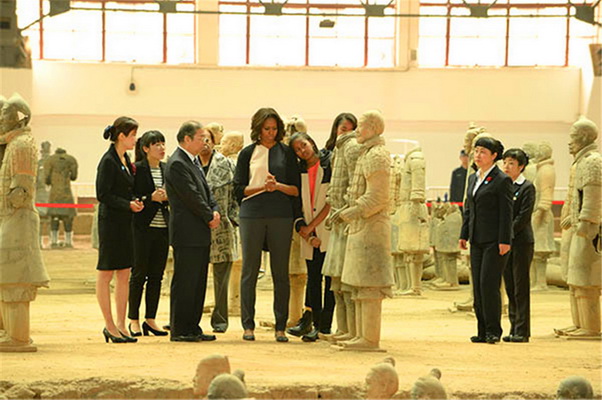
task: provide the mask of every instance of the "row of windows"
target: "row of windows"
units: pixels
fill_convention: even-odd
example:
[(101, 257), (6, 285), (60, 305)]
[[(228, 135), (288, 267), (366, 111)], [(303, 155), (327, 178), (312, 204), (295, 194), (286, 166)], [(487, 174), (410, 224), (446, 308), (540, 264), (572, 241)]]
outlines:
[[(364, 7), (359, 0), (289, 0), (282, 10), (282, 16), (263, 15), (263, 6), (255, 0), (219, 0), (219, 64), (225, 66), (259, 65), (264, 66), (324, 66), (389, 68), (396, 66), (396, 39), (399, 35), (394, 5), (384, 8), (385, 17), (366, 17)], [(490, 18), (467, 18), (469, 11), (462, 0), (421, 0), (417, 62), (423, 67), (462, 66), (558, 66), (575, 65), (581, 57), (587, 56), (587, 46), (595, 36), (595, 28), (570, 16), (574, 11), (562, 0), (547, 0), (546, 5), (533, 0), (499, 0), (489, 11)], [(67, 13), (47, 18), (24, 31), (35, 59), (45, 59), (179, 64), (195, 62), (195, 34), (194, 0), (179, 0), (177, 10), (190, 13), (164, 14), (158, 12), (158, 4), (153, 0), (124, 1), (120, 0), (81, 0), (71, 2), (73, 9)], [(48, 0), (16, 0), (20, 27), (27, 25), (49, 12)], [(390, 2), (377, 0), (384, 5)]]

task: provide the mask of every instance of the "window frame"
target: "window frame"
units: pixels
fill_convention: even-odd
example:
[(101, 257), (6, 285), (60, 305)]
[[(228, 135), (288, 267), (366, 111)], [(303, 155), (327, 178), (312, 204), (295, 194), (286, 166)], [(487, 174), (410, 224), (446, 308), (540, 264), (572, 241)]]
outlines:
[[(114, 11), (106, 8), (106, 3), (143, 4), (157, 4), (155, 0), (77, 0), (78, 2), (100, 4), (100, 9), (98, 10), (101, 14), (101, 40), (102, 44), (101, 59), (93, 62), (120, 62), (106, 59), (106, 52), (107, 42), (106, 37), (107, 33), (106, 26), (106, 14)], [(44, 57), (44, 43), (45, 37), (44, 20), (44, 0), (38, 0), (39, 16), (40, 19), (38, 23), (39, 27), (38, 33), (39, 49), (39, 60), (74, 61), (79, 61), (86, 62), (83, 60), (75, 60), (51, 58)], [(162, 19), (162, 59), (161, 64), (168, 65), (168, 14), (163, 12)], [(193, 63), (197, 63), (197, 26), (196, 21), (193, 25)], [(178, 0), (183, 4), (190, 4), (195, 5), (195, 0)], [(129, 10), (123, 10), (125, 13)]]

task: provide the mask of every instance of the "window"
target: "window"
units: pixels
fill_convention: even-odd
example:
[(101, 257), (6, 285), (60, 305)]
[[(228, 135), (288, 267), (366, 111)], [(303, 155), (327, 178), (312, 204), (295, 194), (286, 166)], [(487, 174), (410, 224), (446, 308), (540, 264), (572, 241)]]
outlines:
[[(70, 2), (72, 9), (68, 12), (51, 17), (46, 17), (23, 32), (32, 51), (33, 58), (63, 60), (153, 63), (195, 63), (195, 27), (193, 14), (164, 14), (158, 12), (158, 4), (153, 0), (140, 0), (136, 2), (126, 2), (118, 0), (82, 0)], [(19, 26), (23, 27), (49, 13), (49, 0), (17, 0), (17, 11)], [(178, 10), (193, 11), (194, 7), (194, 0), (185, 0), (178, 3)]]
[[(395, 14), (394, 4), (386, 8), (384, 17), (366, 17), (364, 8), (358, 0), (289, 0), (283, 7), (281, 16), (264, 15), (264, 6), (257, 0), (225, 0), (219, 2), (220, 17), (219, 60), (220, 65), (305, 66), (374, 67), (393, 67), (395, 58), (395, 18), (385, 16)], [(389, 0), (377, 0), (378, 4), (388, 4)], [(234, 13), (246, 13), (250, 15), (238, 15)]]
[(575, 65), (578, 59), (588, 52), (588, 44), (592, 42), (595, 36), (595, 27), (577, 20), (573, 17), (574, 11), (564, 0), (548, 0), (544, 4), (536, 0), (500, 0), (488, 10), (489, 18), (470, 18), (470, 9), (460, 0), (421, 0), (420, 14), (425, 16), (420, 19), (419, 29), (418, 66), (429, 67), (458, 66), (560, 66)]

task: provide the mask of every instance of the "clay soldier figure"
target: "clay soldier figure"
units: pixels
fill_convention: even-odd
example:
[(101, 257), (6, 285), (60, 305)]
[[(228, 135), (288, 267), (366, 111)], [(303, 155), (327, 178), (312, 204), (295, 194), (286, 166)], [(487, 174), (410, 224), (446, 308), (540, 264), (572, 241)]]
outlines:
[[(36, 194), (35, 203), (48, 203), (49, 199), (49, 191), (46, 183), (44, 165), (50, 155), (51, 147), (51, 143), (47, 141), (41, 142), (40, 157), (38, 163), (38, 167), (36, 183)], [(48, 212), (48, 207), (37, 207), (38, 213), (40, 217), (40, 247), (43, 248), (43, 225), (47, 225), (49, 221)]]
[[(530, 160), (539, 160), (539, 155), (538, 153), (539, 149), (539, 145), (534, 142), (527, 142), (522, 145), (522, 150), (526, 153)], [(525, 168), (522, 174), (525, 178), (531, 182), (535, 182), (537, 173), (537, 167), (535, 162), (528, 164)]]
[[(332, 336), (332, 340), (348, 340), (354, 338), (356, 334), (355, 319), (355, 305), (351, 297), (351, 288), (342, 284), (341, 277), (343, 272), (347, 242), (346, 223), (339, 218), (340, 213), (349, 207), (348, 191), (351, 184), (360, 150), (355, 131), (350, 130), (339, 135), (336, 140), (331, 160), (332, 170), (331, 181), (327, 193), (327, 203), (331, 205), (331, 210), (325, 224), (330, 230), (330, 236), (323, 268), (323, 276), (331, 276), (331, 288), (335, 296), (335, 311), (337, 323), (337, 333)], [(339, 129), (347, 120), (343, 119), (341, 113), (335, 120), (335, 126)]]
[(0, 160), (0, 334), (0, 352), (29, 352), (37, 350), (30, 337), (30, 326), (29, 303), (35, 299), (38, 287), (48, 286), (49, 278), (43, 263), (39, 243), (39, 217), (34, 205), (37, 169), (37, 147), (28, 126), (31, 116), (29, 105), (16, 93), (8, 101), (0, 96), (0, 145), (3, 149), (3, 156)]
[(532, 223), (535, 239), (535, 243), (534, 256), (530, 272), (532, 290), (543, 290), (547, 289), (546, 271), (547, 261), (555, 250), (554, 235), (554, 219), (552, 211), (552, 202), (554, 193), (555, 181), (555, 173), (554, 160), (551, 158), (552, 154), (552, 149), (549, 143), (545, 142), (541, 142), (538, 147), (536, 163), (536, 175), (534, 183), (536, 190), (536, 194), (534, 210), (532, 218)]
[(380, 339), (382, 298), (391, 297), (394, 281), (391, 261), (390, 234), (389, 195), (390, 155), (384, 144), (384, 120), (379, 111), (367, 111), (359, 118), (357, 142), (362, 145), (349, 191), (350, 206), (340, 213), (340, 218), (349, 224), (347, 244), (341, 282), (352, 288), (352, 297), (355, 303), (355, 313), (356, 337), (348, 341), (340, 342), (344, 349), (357, 350), (378, 350)]
[(391, 168), (390, 189), (390, 203), (391, 225), (391, 251), (395, 282), (395, 292), (402, 292), (408, 290), (410, 282), (406, 262), (404, 258), (404, 254), (398, 250), (399, 236), (399, 211), (401, 204), (400, 188), (401, 188), (402, 173), (404, 165), (403, 157), (398, 156), (394, 156)]
[(429, 237), (429, 224), (428, 211), (425, 202), (426, 198), (425, 171), (426, 164), (424, 156), (420, 147), (412, 150), (406, 154), (402, 174), (400, 192), (401, 204), (399, 208), (399, 238), (397, 248), (404, 256), (409, 271), (410, 281), (410, 289), (396, 294), (417, 296), (421, 295), (421, 282), (424, 256), (428, 253), (430, 248)]
[[(64, 149), (58, 148), (53, 155), (48, 158), (45, 164), (46, 180), (46, 184), (50, 186), (49, 202), (57, 204), (73, 204), (75, 203), (71, 188), (71, 182), (77, 179), (78, 164), (75, 158), (67, 153)], [(62, 220), (65, 235), (65, 247), (73, 247), (72, 236), (73, 238), (73, 220), (76, 214), (75, 208), (49, 208), (48, 213), (51, 219), (51, 248), (58, 248), (59, 244), (58, 239), (59, 225)]]
[(442, 282), (433, 282), (434, 289), (451, 290), (459, 289), (459, 284), (457, 270), (457, 259), (460, 251), (455, 240), (460, 234), (462, 223), (462, 216), (458, 205), (449, 203), (446, 203), (446, 207), (443, 208), (443, 214), (441, 222), (436, 227), (434, 238), (435, 258), (440, 265), (441, 277), (443, 278)]
[(225, 156), (235, 161), (237, 160), (238, 154), (244, 145), (244, 138), (241, 132), (234, 131), (227, 132), (222, 138), (219, 151)]
[(429, 229), (429, 241), (430, 245), (433, 249), (433, 255), (435, 271), (435, 277), (427, 283), (434, 286), (436, 283), (440, 283), (444, 282), (441, 260), (437, 252), (436, 243), (437, 239), (436, 237), (439, 225), (443, 222), (443, 217), (447, 211), (448, 203), (436, 202), (431, 204), (431, 215)]
[(561, 227), (566, 230), (569, 226), (573, 229), (568, 256), (568, 278), (573, 326), (555, 330), (558, 335), (587, 339), (591, 338), (600, 339), (601, 332), (600, 306), (601, 274), (601, 236), (602, 160), (596, 141), (599, 133), (597, 126), (591, 121), (582, 117), (572, 125), (570, 132), (569, 151), (575, 156), (571, 169), (568, 198), (564, 205), (568, 205), (568, 217), (561, 221)]

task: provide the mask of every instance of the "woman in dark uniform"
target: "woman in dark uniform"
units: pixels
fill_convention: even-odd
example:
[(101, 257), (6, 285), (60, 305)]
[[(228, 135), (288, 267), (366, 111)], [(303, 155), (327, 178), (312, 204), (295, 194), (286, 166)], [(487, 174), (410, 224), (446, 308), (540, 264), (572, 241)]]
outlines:
[(534, 253), (534, 236), (531, 221), (535, 200), (535, 188), (532, 182), (526, 180), (522, 173), (528, 162), (528, 157), (522, 149), (514, 148), (506, 151), (503, 156), (503, 171), (513, 180), (513, 224), (512, 249), (508, 256), (508, 263), (505, 268), (503, 277), (509, 301), (509, 308), (508, 313), (511, 325), (510, 334), (501, 338), (506, 342), (520, 343), (529, 341), (530, 333), (530, 285), (529, 272)]
[(471, 245), (470, 249), (471, 271), (473, 282), (474, 308), (478, 323), (478, 334), (470, 338), (473, 343), (499, 343), (502, 332), (501, 323), (501, 299), (500, 288), (503, 270), (506, 262), (506, 254), (510, 251), (512, 231), (512, 180), (497, 167), (495, 163), (502, 158), (503, 146), (499, 141), (490, 137), (479, 137), (474, 145), (474, 162), (478, 168), (477, 172), (469, 177), (466, 198), (464, 205), (464, 215), (459, 244), (462, 249), (467, 249), (467, 240)]
[[(106, 343), (110, 340), (115, 343), (134, 342), (138, 340), (125, 334), (126, 330), (125, 322), (128, 298), (130, 269), (133, 263), (132, 215), (144, 209), (143, 202), (134, 198), (133, 191), (134, 182), (132, 165), (126, 151), (134, 149), (138, 125), (136, 121), (128, 117), (120, 117), (104, 130), (103, 138), (111, 140), (112, 144), (100, 160), (97, 170), (96, 189), (99, 206), (98, 228), (99, 234), (99, 255), (97, 269), (96, 294), (105, 322), (103, 333)], [(110, 283), (115, 273), (116, 278), (115, 297), (117, 320), (115, 325), (111, 310)]]

